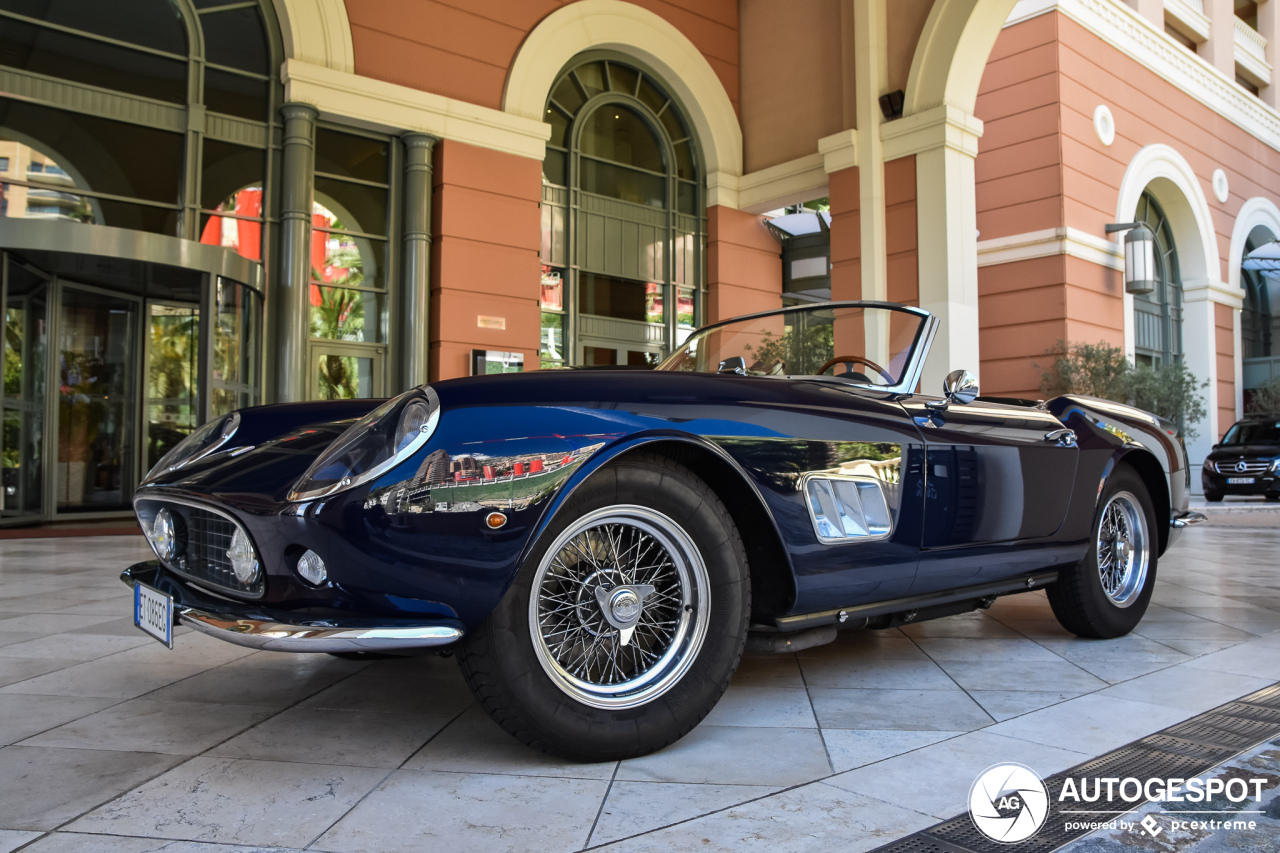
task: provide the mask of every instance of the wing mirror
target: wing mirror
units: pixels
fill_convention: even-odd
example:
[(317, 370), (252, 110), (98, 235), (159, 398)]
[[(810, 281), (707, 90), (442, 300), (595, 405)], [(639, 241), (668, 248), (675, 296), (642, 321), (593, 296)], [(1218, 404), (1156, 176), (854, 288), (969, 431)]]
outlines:
[(939, 401), (933, 401), (927, 404), (929, 408), (943, 409), (952, 404), (970, 404), (979, 396), (979, 386), (977, 378), (970, 372), (966, 370), (954, 370), (944, 378), (943, 391), (944, 399)]

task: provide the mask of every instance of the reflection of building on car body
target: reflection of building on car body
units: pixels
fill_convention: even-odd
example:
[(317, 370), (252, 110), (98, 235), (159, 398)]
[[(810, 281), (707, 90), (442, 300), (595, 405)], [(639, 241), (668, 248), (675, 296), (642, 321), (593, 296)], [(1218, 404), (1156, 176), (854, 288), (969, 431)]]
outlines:
[(927, 311), (885, 303), (815, 303), (726, 321), (696, 332), (654, 371), (567, 370), (458, 379), (414, 389), (391, 400), (255, 407), (204, 427), (158, 465), (135, 495), (135, 509), (160, 560), (133, 566), (123, 576), (144, 596), (170, 597), (180, 623), (231, 642), (268, 650), (349, 653), (453, 649), (481, 705), (514, 735), (538, 748), (589, 761), (640, 755), (674, 741), (702, 720), (726, 687), (750, 634), (753, 648), (793, 648), (830, 641), (838, 628), (881, 628), (988, 607), (1000, 595), (1045, 587), (1059, 621), (1081, 636), (1114, 637), (1131, 631), (1147, 609), (1160, 556), (1182, 528), (1203, 518), (1188, 511), (1189, 472), (1175, 425), (1125, 405), (1071, 395), (1043, 402), (982, 399), (972, 375), (955, 370), (939, 398), (915, 392), (937, 322)]

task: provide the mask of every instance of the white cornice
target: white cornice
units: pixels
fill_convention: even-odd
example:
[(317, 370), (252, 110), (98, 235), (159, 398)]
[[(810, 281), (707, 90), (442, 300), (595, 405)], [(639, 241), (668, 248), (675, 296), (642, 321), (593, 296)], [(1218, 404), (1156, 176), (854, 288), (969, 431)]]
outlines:
[(838, 133), (818, 139), (818, 149), (821, 156), (823, 168), (827, 174), (858, 166), (858, 131), (854, 129), (840, 131)]
[(1171, 36), (1119, 0), (1022, 0), (1010, 15), (1009, 24), (1017, 23), (1051, 11), (1060, 12), (1272, 148), (1280, 151), (1280, 114), (1202, 58), (1186, 49)]
[(1124, 270), (1123, 252), (1116, 243), (1071, 227), (1061, 227), (984, 240), (977, 243), (977, 265), (982, 267), (1059, 255), (1067, 255), (1117, 270)]
[(542, 161), (545, 155), (545, 143), (552, 129), (546, 123), (427, 92), (291, 59), (284, 63), (282, 73), (288, 101), (313, 105), (324, 116), (357, 122), (373, 129), (394, 133), (414, 131)]
[(945, 105), (881, 124), (881, 135), (884, 159), (888, 161), (939, 148), (950, 148), (975, 158), (978, 152), (978, 142), (983, 132), (982, 121), (958, 108), (950, 105)]
[(708, 176), (708, 205), (722, 205), (754, 213), (760, 213), (791, 204), (803, 203), (825, 195), (828, 191), (828, 181), (822, 155), (815, 153), (740, 176), (736, 176), (723, 172), (714, 172)]

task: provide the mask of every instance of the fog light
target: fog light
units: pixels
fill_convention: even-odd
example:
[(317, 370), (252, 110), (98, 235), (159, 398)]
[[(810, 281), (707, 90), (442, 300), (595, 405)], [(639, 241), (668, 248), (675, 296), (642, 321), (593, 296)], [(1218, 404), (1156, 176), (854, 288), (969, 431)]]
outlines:
[(259, 565), (252, 545), (248, 537), (242, 529), (237, 527), (226, 555), (230, 560), (235, 576), (242, 584), (249, 585), (257, 579), (259, 572)]
[(320, 556), (311, 550), (307, 550), (299, 559), (297, 565), (297, 573), (312, 585), (318, 586), (324, 584), (327, 579), (327, 570), (324, 562)]
[(161, 560), (167, 562), (172, 559), (176, 551), (175, 526), (171, 515), (168, 509), (162, 508), (155, 516), (148, 532), (148, 537), (153, 548)]

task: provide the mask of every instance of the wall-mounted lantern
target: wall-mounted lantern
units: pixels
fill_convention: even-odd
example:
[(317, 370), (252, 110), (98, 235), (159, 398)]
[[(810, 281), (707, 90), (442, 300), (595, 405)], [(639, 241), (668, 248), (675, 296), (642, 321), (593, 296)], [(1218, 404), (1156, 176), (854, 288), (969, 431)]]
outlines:
[(1125, 273), (1125, 284), (1126, 292), (1137, 295), (1152, 294), (1158, 283), (1158, 273), (1156, 263), (1155, 232), (1145, 222), (1131, 222), (1129, 223), (1107, 224), (1105, 230), (1107, 234), (1127, 231), (1124, 241)]

